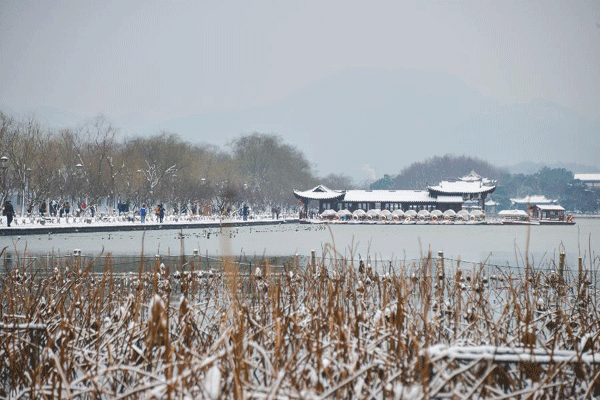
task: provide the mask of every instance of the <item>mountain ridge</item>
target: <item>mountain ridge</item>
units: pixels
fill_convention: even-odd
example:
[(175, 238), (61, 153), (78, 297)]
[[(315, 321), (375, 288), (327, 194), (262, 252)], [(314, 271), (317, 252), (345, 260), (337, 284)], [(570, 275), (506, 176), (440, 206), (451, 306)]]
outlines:
[(589, 119), (568, 108), (543, 99), (537, 99), (527, 103), (507, 103), (485, 97), (457, 78), (443, 72), (374, 70), (367, 68), (346, 69), (290, 93), (287, 97), (263, 106), (233, 111), (214, 112), (172, 119), (156, 124), (148, 122), (137, 116), (128, 119), (124, 116), (113, 120), (118, 122), (124, 134), (145, 135), (166, 131), (177, 133), (185, 140), (223, 146), (236, 137), (253, 132), (274, 133), (304, 153), (320, 175), (343, 173), (359, 181), (365, 178), (364, 170), (370, 170), (374, 177), (397, 174), (411, 163), (441, 154), (468, 154), (498, 165), (512, 165), (524, 162), (552, 164), (571, 163), (594, 165), (600, 152), (600, 144), (596, 139), (600, 126), (600, 120)]

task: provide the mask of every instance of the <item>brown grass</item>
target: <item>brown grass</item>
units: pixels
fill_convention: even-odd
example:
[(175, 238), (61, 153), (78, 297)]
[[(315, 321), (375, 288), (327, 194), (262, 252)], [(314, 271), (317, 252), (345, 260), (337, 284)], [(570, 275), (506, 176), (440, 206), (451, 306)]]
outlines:
[(282, 268), (275, 268), (265, 261), (245, 272), (229, 261), (220, 272), (208, 272), (193, 260), (166, 266), (157, 259), (152, 271), (144, 271), (141, 263), (136, 273), (115, 274), (109, 257), (103, 264), (103, 273), (93, 273), (95, 260), (56, 260), (45, 266), (21, 264), (0, 276), (0, 361), (0, 398), (388, 398), (474, 397), (497, 398), (515, 397), (572, 398), (600, 395), (599, 357), (590, 363), (589, 356), (599, 350), (598, 292), (587, 276), (572, 278), (527, 267), (525, 274), (500, 273), (492, 278), (479, 267), (465, 268), (462, 263), (436, 260), (429, 255), (417, 263), (397, 265), (381, 274), (368, 263), (357, 266), (328, 249), (315, 267), (300, 264), (293, 258)]

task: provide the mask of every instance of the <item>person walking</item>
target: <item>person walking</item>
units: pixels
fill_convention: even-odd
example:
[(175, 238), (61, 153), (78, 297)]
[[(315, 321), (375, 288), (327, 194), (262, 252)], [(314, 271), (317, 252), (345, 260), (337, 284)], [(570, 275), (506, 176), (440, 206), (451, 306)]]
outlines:
[(58, 212), (58, 203), (56, 200), (52, 200), (50, 203), (50, 215), (56, 217)]
[(7, 218), (7, 226), (10, 227), (14, 217), (15, 212), (11, 201), (7, 200), (4, 205), (3, 216), (4, 214)]
[(164, 216), (164, 212), (165, 212), (164, 208), (162, 204), (160, 204), (158, 205), (159, 213), (159, 219), (160, 223), (163, 223)]
[(141, 223), (145, 223), (145, 219), (147, 211), (146, 208), (146, 203), (143, 203), (141, 208), (140, 209), (140, 215)]
[(40, 216), (44, 216), (46, 214), (46, 210), (47, 206), (46, 201), (44, 200), (39, 207), (39, 212)]

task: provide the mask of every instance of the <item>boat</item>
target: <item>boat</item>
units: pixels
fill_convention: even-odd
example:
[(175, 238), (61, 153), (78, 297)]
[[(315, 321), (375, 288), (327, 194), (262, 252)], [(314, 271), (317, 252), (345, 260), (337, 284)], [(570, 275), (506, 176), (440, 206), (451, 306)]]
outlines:
[(532, 220), (531, 216), (525, 211), (521, 210), (503, 210), (498, 213), (498, 216), (503, 226), (504, 225), (540, 225), (539, 221), (535, 220)]
[(531, 209), (532, 216), (532, 220), (537, 221), (542, 225), (574, 225), (575, 221), (572, 214), (567, 214), (564, 208), (557, 204), (553, 204), (545, 205), (540, 204), (538, 205), (534, 205)]

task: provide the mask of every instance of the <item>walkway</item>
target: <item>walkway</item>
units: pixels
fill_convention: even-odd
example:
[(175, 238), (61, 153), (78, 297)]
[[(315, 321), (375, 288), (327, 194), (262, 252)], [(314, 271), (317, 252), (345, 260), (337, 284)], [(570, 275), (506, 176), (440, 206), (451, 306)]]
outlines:
[(93, 232), (130, 231), (147, 230), (188, 229), (268, 225), (298, 222), (298, 217), (282, 217), (275, 219), (269, 215), (257, 215), (245, 221), (240, 218), (219, 218), (215, 216), (166, 216), (163, 223), (158, 222), (154, 217), (148, 218), (145, 223), (141, 223), (138, 217), (130, 216), (105, 216), (92, 218), (88, 216), (80, 217), (26, 217), (19, 217), (14, 219), (10, 227), (6, 227), (6, 217), (1, 217), (0, 236), (27, 235), (34, 235), (56, 233)]

